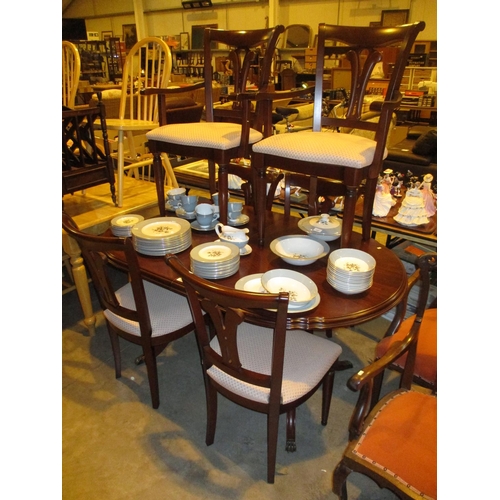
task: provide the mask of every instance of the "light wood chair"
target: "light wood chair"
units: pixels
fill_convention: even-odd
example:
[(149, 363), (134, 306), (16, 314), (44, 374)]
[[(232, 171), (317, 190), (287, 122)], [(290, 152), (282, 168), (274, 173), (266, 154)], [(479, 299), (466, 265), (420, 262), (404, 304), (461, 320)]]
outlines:
[[(382, 488), (387, 488), (402, 499), (437, 499), (437, 397), (411, 388), (422, 328), (429, 289), (429, 279), (425, 279), (410, 329), (404, 337), (393, 344), (380, 358), (358, 372), (349, 379), (348, 386), (352, 391), (359, 391), (359, 397), (349, 424), (349, 443), (333, 474), (333, 491), (342, 500), (348, 499), (347, 480), (350, 473), (355, 472), (368, 476)], [(375, 378), (402, 356), (407, 357), (399, 388), (388, 393), (372, 407), (372, 391)], [(437, 254), (429, 253), (418, 258), (417, 262), (422, 278), (437, 269)]]
[[(284, 31), (283, 25), (274, 28), (243, 31), (224, 30), (205, 28), (204, 33), (204, 82), (190, 88), (205, 87), (205, 121), (197, 123), (165, 125), (147, 133), (149, 147), (155, 158), (154, 170), (157, 183), (160, 214), (165, 214), (163, 183), (156, 171), (161, 172), (160, 153), (167, 153), (208, 160), (209, 166), (209, 187), (211, 192), (219, 191), (220, 219), (222, 223), (227, 223), (228, 179), (228, 171), (231, 160), (237, 158), (248, 158), (250, 154), (250, 146), (272, 132), (271, 113), (272, 107), (264, 100), (253, 109), (251, 101), (238, 102), (238, 96), (246, 92), (247, 82), (251, 79), (257, 80), (256, 90), (249, 93), (255, 95), (262, 91), (268, 91), (270, 80), (272, 64), (279, 35)], [(212, 48), (216, 44), (222, 44), (228, 48), (234, 87), (233, 102), (225, 106), (215, 106), (212, 87), (213, 75), (213, 55)], [(149, 95), (157, 93), (168, 95), (169, 91), (144, 89), (144, 94)], [(215, 168), (218, 164), (218, 187), (215, 180)]]
[(81, 64), (80, 56), (77, 48), (74, 44), (68, 41), (62, 41), (62, 105), (70, 108), (74, 108), (80, 78)]
[[(119, 207), (123, 206), (123, 177), (127, 171), (132, 170), (132, 175), (139, 175), (138, 169), (152, 164), (153, 160), (152, 155), (138, 156), (139, 148), (137, 142), (137, 136), (155, 128), (159, 126), (158, 96), (152, 95), (146, 96), (141, 94), (140, 90), (147, 87), (152, 88), (166, 88), (169, 83), (172, 65), (172, 57), (169, 47), (162, 39), (155, 37), (146, 37), (137, 42), (128, 53), (123, 70), (123, 82), (121, 91), (119, 119), (107, 119), (108, 131), (118, 131), (117, 158), (117, 198)], [(172, 187), (178, 187), (173, 170), (167, 156), (163, 155), (162, 162)], [(126, 141), (128, 146), (128, 151), (124, 150)]]
[[(76, 241), (82, 251), (82, 255), (89, 270), (106, 320), (114, 358), (116, 379), (121, 376), (121, 353), (119, 343), (120, 338), (141, 346), (144, 356), (137, 359), (145, 361), (153, 408), (159, 408), (159, 385), (156, 358), (171, 342), (193, 331), (194, 327), (188, 303), (185, 297), (143, 280), (136, 251), (131, 238), (124, 238), (97, 236), (81, 232), (71, 218), (62, 212), (62, 227), (67, 234)], [(106, 256), (109, 252), (124, 252), (130, 281), (121, 287), (114, 286)]]
[[(278, 294), (264, 294), (235, 290), (198, 277), (188, 270), (175, 255), (167, 255), (166, 261), (182, 279), (188, 298), (195, 325), (205, 384), (207, 409), (206, 445), (214, 444), (217, 414), (217, 397), (219, 393), (231, 401), (244, 407), (267, 415), (267, 482), (274, 483), (277, 449), (279, 414), (287, 413), (286, 450), (292, 452), (296, 450), (295, 435), (296, 408), (306, 401), (322, 386), (323, 392), (321, 424), (327, 424), (335, 374), (342, 349), (338, 344), (300, 330), (286, 330), (289, 296), (285, 291)], [(257, 317), (270, 327), (263, 327), (247, 322), (249, 314), (253, 319)]]
[[(388, 28), (357, 27), (320, 24), (318, 31), (317, 64), (315, 79), (313, 130), (296, 134), (279, 134), (268, 137), (253, 145), (251, 158), (256, 178), (257, 209), (259, 244), (264, 245), (266, 190), (265, 172), (268, 167), (275, 167), (284, 170), (342, 181), (346, 185), (341, 242), (341, 247), (349, 247), (351, 239), (358, 192), (364, 182), (364, 196), (362, 230), (364, 241), (370, 238), (371, 217), (376, 185), (387, 151), (385, 146), (393, 112), (401, 102), (400, 84), (414, 40), (425, 27), (425, 23), (419, 22), (413, 24)], [(341, 116), (325, 116), (323, 105), (323, 78), (325, 57), (332, 54), (345, 56), (351, 67), (351, 85), (346, 113)], [(376, 120), (362, 120), (363, 107), (368, 81), (375, 66), (383, 58), (379, 48), (398, 45), (399, 51), (384, 100), (372, 103), (373, 110), (380, 114)], [(256, 99), (276, 99), (272, 93), (268, 96), (261, 94)], [(358, 131), (368, 132), (361, 135)]]

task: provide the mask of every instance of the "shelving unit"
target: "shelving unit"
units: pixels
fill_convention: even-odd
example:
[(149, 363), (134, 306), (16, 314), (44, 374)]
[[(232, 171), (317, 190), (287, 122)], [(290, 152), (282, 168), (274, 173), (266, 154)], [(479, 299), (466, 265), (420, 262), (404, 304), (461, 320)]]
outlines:
[(437, 67), (408, 66), (405, 70), (401, 83), (400, 88), (401, 91), (409, 91), (418, 90), (418, 83), (423, 80), (424, 81), (431, 81), (432, 77), (432, 72), (437, 71)]
[(79, 41), (72, 41), (76, 46), (79, 52), (81, 60), (81, 73), (80, 80), (87, 81), (91, 84), (96, 83), (100, 83), (109, 81), (108, 63), (109, 57), (109, 50), (106, 41), (97, 41), (81, 40)]

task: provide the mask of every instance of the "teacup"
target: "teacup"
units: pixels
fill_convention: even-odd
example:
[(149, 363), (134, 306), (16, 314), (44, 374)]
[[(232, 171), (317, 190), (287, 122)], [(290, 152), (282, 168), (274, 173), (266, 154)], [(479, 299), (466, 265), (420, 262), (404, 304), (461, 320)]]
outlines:
[(194, 195), (181, 195), (181, 200), (182, 208), (188, 213), (190, 213), (194, 211), (198, 201), (198, 196)]
[(219, 205), (219, 193), (217, 192), (212, 194), (212, 198), (214, 205)]
[(184, 188), (172, 188), (174, 189), (170, 189), (167, 193), (167, 201), (171, 207), (175, 208), (180, 206), (182, 205), (181, 196), (186, 194), (186, 189)]
[(221, 240), (235, 242), (246, 242), (250, 239), (246, 234), (250, 231), (246, 228), (242, 229), (238, 229), (231, 226), (223, 225), (222, 223), (218, 223), (215, 228), (217, 234)]
[(228, 205), (228, 216), (230, 220), (235, 221), (239, 219), (241, 217), (242, 213), (243, 206), (243, 202), (229, 202)]
[(211, 225), (213, 221), (217, 220), (218, 215), (213, 209), (213, 205), (206, 203), (202, 203), (197, 205), (195, 209), (196, 218), (198, 222), (201, 227), (207, 227)]

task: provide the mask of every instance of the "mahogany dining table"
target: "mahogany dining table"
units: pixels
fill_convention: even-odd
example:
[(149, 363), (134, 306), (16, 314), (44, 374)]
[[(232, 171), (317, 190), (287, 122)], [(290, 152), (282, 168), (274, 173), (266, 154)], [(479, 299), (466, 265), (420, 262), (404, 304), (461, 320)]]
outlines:
[[(407, 291), (407, 274), (402, 262), (391, 250), (373, 239), (362, 241), (361, 234), (354, 232), (350, 246), (366, 252), (373, 256), (376, 261), (373, 284), (367, 291), (352, 295), (346, 295), (334, 289), (327, 281), (328, 255), (311, 264), (304, 266), (294, 266), (286, 263), (271, 251), (270, 244), (273, 239), (286, 235), (304, 234), (298, 227), (299, 218), (293, 216), (285, 217), (282, 213), (268, 212), (266, 219), (266, 234), (263, 247), (258, 245), (257, 221), (251, 206), (245, 206), (243, 213), (248, 215), (250, 219), (247, 225), (250, 239), (251, 253), (240, 257), (240, 265), (237, 273), (229, 277), (215, 280), (218, 284), (233, 288), (238, 280), (252, 274), (261, 273), (274, 269), (291, 269), (304, 274), (316, 283), (321, 298), (319, 304), (314, 309), (303, 312), (290, 312), (288, 319), (287, 329), (318, 330), (329, 330), (334, 328), (353, 326), (380, 317), (400, 303)], [(160, 286), (181, 294), (186, 294), (181, 280), (167, 264), (164, 257), (143, 255), (139, 254), (139, 263), (145, 279)], [(190, 269), (190, 251), (198, 245), (218, 240), (215, 231), (197, 231), (192, 228), (192, 246), (176, 255)], [(123, 270), (128, 270), (122, 252), (116, 252), (108, 255), (110, 263)], [(340, 247), (340, 238), (328, 243), (332, 251)], [(113, 235), (109, 228), (105, 235)], [(172, 211), (171, 216), (176, 217)]]

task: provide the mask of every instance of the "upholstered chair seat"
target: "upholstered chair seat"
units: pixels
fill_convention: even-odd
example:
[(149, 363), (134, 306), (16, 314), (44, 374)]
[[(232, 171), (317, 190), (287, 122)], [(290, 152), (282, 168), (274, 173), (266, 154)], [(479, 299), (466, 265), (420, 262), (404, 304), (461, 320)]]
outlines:
[[(355, 135), (329, 132), (317, 133), (306, 131), (299, 134), (279, 134), (271, 136), (253, 146), (253, 152), (271, 155), (278, 155), (282, 157), (314, 163), (330, 163), (351, 168), (364, 168), (372, 163), (377, 143), (373, 140)], [(387, 155), (387, 149), (385, 149), (384, 159)], [(308, 137), (303, 137), (306, 133)]]
[(369, 467), (376, 467), (384, 471), (402, 484), (404, 489), (408, 489), (426, 499), (437, 499), (437, 398), (426, 395), (419, 392), (403, 390), (394, 394), (390, 399), (385, 401), (382, 411), (375, 413), (372, 419), (365, 422), (365, 430), (357, 442), (351, 444), (346, 455), (352, 454), (366, 462)]
[[(325, 374), (339, 356), (342, 350), (339, 345), (315, 336), (303, 331), (294, 330), (286, 332), (286, 337), (281, 398), (281, 404), (287, 404), (300, 398), (309, 392), (320, 383)], [(272, 330), (246, 323), (242, 323), (238, 332), (238, 348), (243, 368), (271, 376), (272, 362), (272, 345), (273, 339)], [(213, 365), (207, 370), (207, 374), (215, 381), (232, 392), (248, 399), (268, 404), (270, 392), (269, 388), (256, 386), (235, 378)], [(218, 338), (214, 337), (210, 344), (215, 351), (220, 353)]]
[[(203, 147), (224, 150), (240, 147), (242, 128), (240, 124), (221, 122), (200, 122), (196, 123), (166, 125), (152, 130), (145, 135), (150, 140), (188, 146), (195, 143), (197, 147)], [(249, 144), (253, 144), (261, 140), (263, 137), (262, 133), (254, 129), (250, 129), (249, 140)]]

